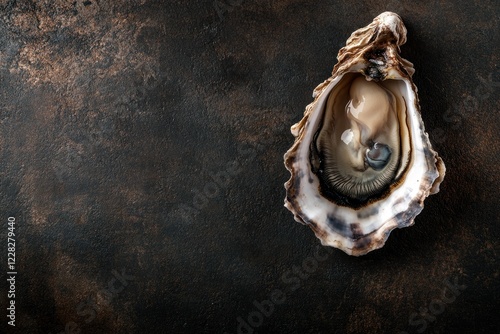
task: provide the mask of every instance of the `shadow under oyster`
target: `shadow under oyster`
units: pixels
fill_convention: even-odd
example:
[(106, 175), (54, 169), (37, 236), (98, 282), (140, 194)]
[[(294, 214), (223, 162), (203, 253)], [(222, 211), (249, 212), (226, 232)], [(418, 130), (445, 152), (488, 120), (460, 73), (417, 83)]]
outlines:
[(286, 192), (285, 205), (294, 215), (295, 220), (311, 227), (323, 245), (336, 247), (351, 255), (360, 256), (383, 246), (392, 229), (410, 226), (423, 208), (423, 202), (427, 196), (438, 192), (445, 173), (444, 163), (432, 148), (421, 117), (416, 87), (411, 78), (414, 71), (412, 63), (400, 57), (398, 47), (406, 42), (406, 29), (400, 17), (396, 13), (386, 12), (376, 17), (371, 24), (354, 32), (340, 51), (331, 77), (317, 87), (313, 94), (314, 101), (306, 107), (303, 119), (290, 128), (296, 140), (284, 157), (286, 167), (292, 176), (285, 184)]

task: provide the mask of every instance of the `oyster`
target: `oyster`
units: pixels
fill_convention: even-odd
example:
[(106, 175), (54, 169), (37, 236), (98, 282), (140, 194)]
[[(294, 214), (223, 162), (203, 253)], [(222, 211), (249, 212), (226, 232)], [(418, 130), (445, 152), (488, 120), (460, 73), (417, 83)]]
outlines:
[(295, 220), (311, 227), (322, 244), (338, 248), (351, 255), (360, 256), (383, 246), (392, 229), (411, 226), (416, 216), (422, 211), (424, 200), (427, 196), (438, 192), (445, 173), (444, 163), (432, 148), (421, 117), (416, 87), (411, 78), (414, 71), (412, 63), (400, 57), (398, 47), (406, 42), (406, 29), (400, 17), (393, 12), (385, 12), (376, 17), (371, 24), (354, 32), (340, 51), (331, 77), (317, 87), (313, 94), (314, 101), (306, 107), (303, 119), (290, 128), (296, 140), (284, 157), (286, 167), (292, 175), (285, 184), (286, 192), (285, 205), (294, 215)]

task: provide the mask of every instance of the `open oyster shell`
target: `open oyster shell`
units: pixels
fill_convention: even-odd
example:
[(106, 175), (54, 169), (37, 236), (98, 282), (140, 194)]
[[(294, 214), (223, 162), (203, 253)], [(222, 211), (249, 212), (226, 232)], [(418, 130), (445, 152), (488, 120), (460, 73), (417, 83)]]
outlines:
[(294, 215), (295, 220), (311, 227), (322, 244), (338, 248), (351, 255), (363, 255), (375, 249), (382, 247), (393, 229), (410, 226), (423, 208), (424, 199), (431, 194), (437, 193), (445, 172), (445, 165), (432, 148), (421, 117), (416, 87), (410, 78), (414, 72), (413, 64), (399, 56), (399, 46), (406, 42), (406, 29), (400, 17), (396, 13), (386, 12), (376, 17), (371, 24), (354, 32), (340, 51), (331, 77), (317, 87), (313, 94), (314, 102), (307, 106), (303, 119), (290, 128), (296, 140), (284, 157), (286, 167), (292, 176), (285, 184), (286, 192), (285, 205)]

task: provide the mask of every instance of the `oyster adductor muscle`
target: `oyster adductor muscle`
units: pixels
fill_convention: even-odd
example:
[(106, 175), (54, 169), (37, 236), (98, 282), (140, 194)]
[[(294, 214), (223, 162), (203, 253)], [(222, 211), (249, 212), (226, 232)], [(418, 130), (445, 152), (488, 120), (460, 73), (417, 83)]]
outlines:
[(422, 211), (424, 198), (439, 191), (439, 185), (444, 178), (445, 168), (441, 159), (432, 148), (421, 117), (416, 87), (411, 78), (414, 72), (413, 65), (399, 56), (399, 46), (406, 42), (406, 29), (400, 17), (396, 13), (386, 12), (376, 17), (371, 24), (354, 32), (340, 51), (331, 77), (317, 87), (313, 92), (314, 101), (306, 107), (304, 118), (290, 129), (297, 139), (285, 155), (285, 165), (292, 175), (285, 185), (286, 191), (285, 206), (294, 214), (295, 220), (310, 226), (324, 245), (336, 247), (351, 255), (362, 255), (372, 250), (382, 247), (392, 230), (412, 225), (415, 217)]

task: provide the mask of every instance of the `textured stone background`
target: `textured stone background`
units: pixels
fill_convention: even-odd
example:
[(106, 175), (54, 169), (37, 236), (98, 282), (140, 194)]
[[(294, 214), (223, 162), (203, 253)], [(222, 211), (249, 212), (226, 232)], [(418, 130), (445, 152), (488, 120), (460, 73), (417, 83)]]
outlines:
[[(14, 216), (17, 222), (17, 326), (8, 333), (229, 333), (246, 332), (287, 333), (499, 333), (499, 187), (500, 134), (499, 1), (296, 1), (102, 1), (28, 1), (0, 0), (0, 177), (1, 241), (6, 239), (7, 217)], [(283, 205), (283, 184), (289, 177), (281, 158), (294, 141), (288, 128), (301, 117), (314, 87), (329, 76), (338, 51), (353, 30), (364, 26), (385, 9), (399, 12), (408, 28), (408, 43), (402, 47), (403, 56), (414, 63), (424, 119), (434, 145), (449, 169), (439, 194), (429, 198), (414, 227), (394, 231), (384, 248), (361, 258), (350, 257), (339, 251), (322, 248), (310, 229), (297, 223)], [(254, 302), (268, 300), (276, 289), (281, 291), (285, 300), (260, 318)], [(115, 276), (112, 270), (134, 276), (120, 292), (110, 294), (106, 289)], [(0, 308), (6, 312), (5, 273), (7, 252), (4, 246), (1, 257), (3, 283)], [(462, 286), (457, 297), (446, 285), (445, 280)]]

